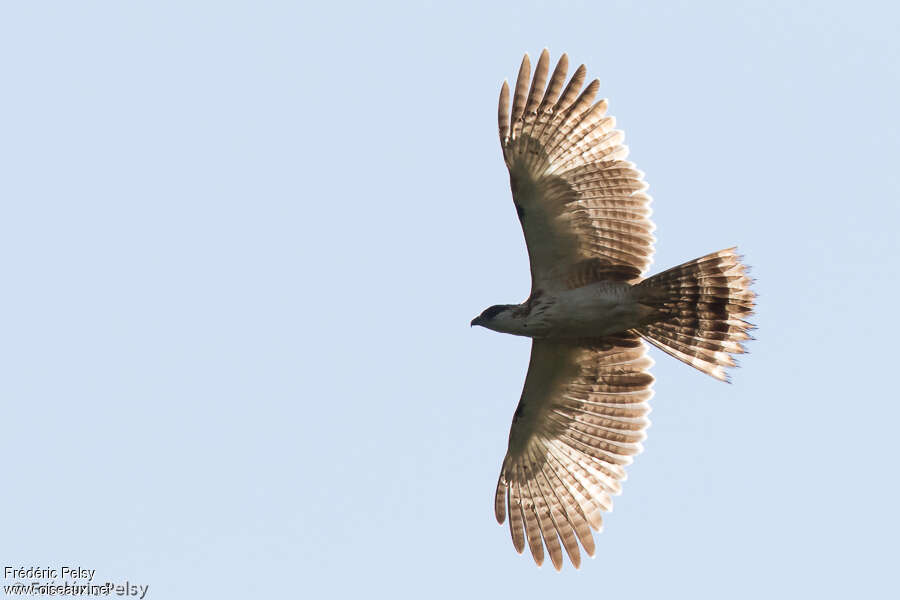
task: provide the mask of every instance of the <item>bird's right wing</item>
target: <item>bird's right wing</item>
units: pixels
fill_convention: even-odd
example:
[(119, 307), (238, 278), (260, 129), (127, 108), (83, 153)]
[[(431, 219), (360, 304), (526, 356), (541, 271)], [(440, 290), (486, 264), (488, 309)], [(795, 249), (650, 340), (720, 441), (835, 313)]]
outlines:
[(496, 490), (495, 516), (502, 525), (508, 512), (513, 543), (518, 552), (522, 553), (526, 540), (538, 565), (543, 562), (545, 544), (556, 570), (562, 567), (562, 548), (576, 567), (580, 566), (579, 540), (589, 556), (595, 552), (591, 528), (600, 531), (602, 527), (601, 511), (612, 510), (611, 496), (620, 493), (620, 482), (625, 476), (624, 468), (642, 448), (653, 378), (649, 371), (652, 361), (639, 337), (631, 332), (589, 340), (533, 340), (531, 359), (520, 402), (514, 416), (509, 438), (509, 445)]

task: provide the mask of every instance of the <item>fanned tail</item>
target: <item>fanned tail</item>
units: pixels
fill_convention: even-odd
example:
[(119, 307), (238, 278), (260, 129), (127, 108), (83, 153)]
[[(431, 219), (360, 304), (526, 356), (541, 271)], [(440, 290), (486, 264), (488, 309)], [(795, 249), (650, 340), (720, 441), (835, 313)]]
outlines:
[(717, 379), (727, 381), (726, 367), (737, 366), (732, 355), (746, 352), (741, 342), (750, 338), (748, 331), (755, 327), (743, 319), (753, 313), (755, 293), (748, 288), (752, 282), (734, 247), (710, 254), (664, 271), (640, 283), (637, 288), (641, 293), (641, 302), (657, 310), (658, 320), (635, 330), (645, 340), (668, 354)]

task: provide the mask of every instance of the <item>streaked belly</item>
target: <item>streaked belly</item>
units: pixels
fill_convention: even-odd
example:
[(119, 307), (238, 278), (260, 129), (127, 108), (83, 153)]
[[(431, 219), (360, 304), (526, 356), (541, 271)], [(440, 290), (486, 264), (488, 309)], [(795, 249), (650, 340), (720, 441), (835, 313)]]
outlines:
[(598, 337), (619, 333), (643, 324), (642, 319), (646, 312), (633, 298), (628, 284), (619, 282), (602, 282), (561, 293), (556, 299), (553, 307), (547, 311), (545, 316), (547, 327), (546, 337)]

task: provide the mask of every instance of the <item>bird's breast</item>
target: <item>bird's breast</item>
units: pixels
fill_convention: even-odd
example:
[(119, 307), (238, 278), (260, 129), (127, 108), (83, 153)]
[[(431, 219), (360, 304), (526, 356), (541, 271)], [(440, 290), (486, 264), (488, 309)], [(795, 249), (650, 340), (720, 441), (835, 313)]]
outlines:
[(630, 284), (610, 281), (597, 283), (559, 293), (548, 306), (543, 315), (546, 329), (545, 337), (598, 337), (619, 333), (640, 325), (641, 307), (634, 300)]

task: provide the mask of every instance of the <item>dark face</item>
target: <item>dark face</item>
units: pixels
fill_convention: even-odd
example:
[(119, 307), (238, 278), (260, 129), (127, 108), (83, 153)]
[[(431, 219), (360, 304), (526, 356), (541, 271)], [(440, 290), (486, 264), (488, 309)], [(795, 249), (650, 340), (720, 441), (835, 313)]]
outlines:
[(515, 305), (495, 305), (486, 309), (477, 317), (471, 321), (470, 326), (481, 325), (479, 326), (484, 326), (492, 321), (497, 315), (514, 306)]

